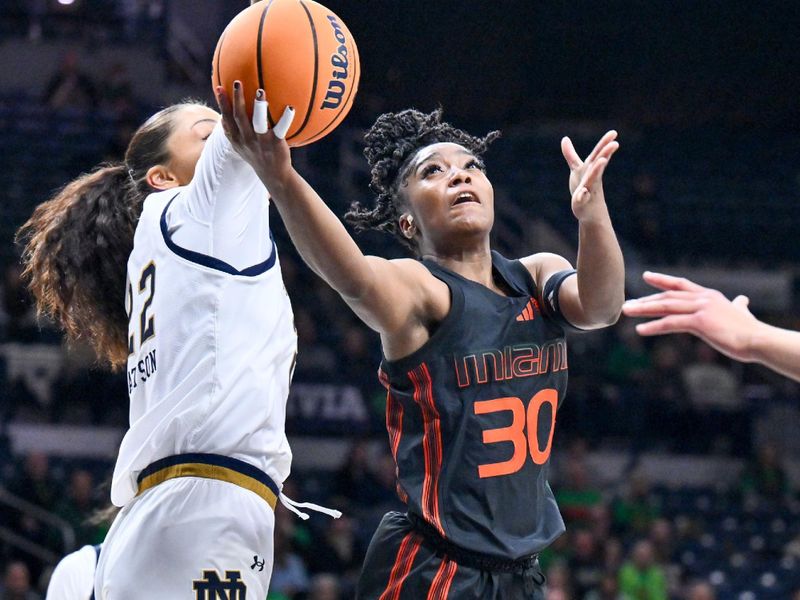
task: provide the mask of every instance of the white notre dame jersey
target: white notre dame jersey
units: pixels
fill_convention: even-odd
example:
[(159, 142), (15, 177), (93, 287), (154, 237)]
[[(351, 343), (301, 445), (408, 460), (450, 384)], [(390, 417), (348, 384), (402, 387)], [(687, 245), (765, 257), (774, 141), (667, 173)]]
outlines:
[(86, 545), (62, 558), (55, 568), (49, 581), (45, 600), (90, 600), (93, 594), (96, 567), (99, 551), (96, 546)]
[[(218, 125), (203, 151), (190, 186), (151, 194), (145, 201), (128, 262), (126, 306), (129, 316), (129, 352), (127, 374), (130, 402), (130, 427), (121, 444), (110, 495), (115, 506), (126, 506), (136, 494), (138, 472), (160, 458), (183, 453), (212, 453), (239, 459), (260, 468), (280, 486), (289, 474), (291, 454), (284, 430), (286, 402), (297, 346), (292, 310), (281, 276), (277, 252), (268, 227), (268, 194), (250, 167), (233, 152)], [(196, 218), (194, 207), (224, 206), (236, 214), (247, 201), (258, 201), (260, 213), (240, 228), (255, 226), (264, 249), (264, 260), (256, 264), (242, 265), (209, 247), (206, 254), (179, 244), (182, 225)], [(235, 255), (235, 244), (227, 250)], [(242, 247), (243, 256), (251, 250)]]

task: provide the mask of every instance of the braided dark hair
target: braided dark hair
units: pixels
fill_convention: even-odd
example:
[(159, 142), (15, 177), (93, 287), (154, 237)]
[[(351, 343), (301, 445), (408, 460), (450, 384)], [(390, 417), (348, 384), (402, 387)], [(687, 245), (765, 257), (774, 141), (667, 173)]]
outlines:
[(448, 142), (459, 144), (479, 157), (486, 151), (490, 143), (500, 136), (500, 131), (493, 131), (482, 137), (475, 137), (441, 120), (442, 108), (426, 114), (415, 109), (407, 109), (397, 113), (386, 113), (380, 116), (366, 134), (364, 153), (371, 168), (371, 178), (370, 189), (377, 194), (374, 207), (370, 208), (358, 202), (352, 203), (350, 209), (345, 215), (345, 220), (358, 231), (374, 229), (391, 233), (413, 251), (417, 251), (416, 242), (405, 237), (400, 230), (398, 223), (402, 205), (398, 192), (406, 179), (408, 166), (419, 149), (435, 143)]
[(154, 191), (147, 182), (147, 172), (151, 166), (167, 163), (170, 157), (167, 142), (173, 130), (175, 114), (182, 108), (204, 104), (193, 101), (171, 106), (157, 113), (138, 129), (130, 141), (123, 163), (102, 165), (69, 183), (49, 200), (39, 205), (17, 234), (17, 241), (24, 245), (22, 256), (23, 274), (34, 297), (39, 313), (53, 318), (65, 331), (69, 339), (87, 338), (100, 359), (114, 370), (124, 365), (128, 355), (127, 318), (124, 301), (127, 261), (133, 246), (134, 233), (146, 196)]

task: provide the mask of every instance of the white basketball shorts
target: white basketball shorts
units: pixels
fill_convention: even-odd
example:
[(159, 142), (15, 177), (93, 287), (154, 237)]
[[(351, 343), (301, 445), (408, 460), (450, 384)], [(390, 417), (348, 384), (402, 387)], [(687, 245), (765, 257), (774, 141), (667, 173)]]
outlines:
[(266, 597), (273, 564), (274, 509), (278, 488), (266, 475), (246, 463), (225, 457), (195, 454), (172, 457), (158, 461), (141, 473), (139, 480), (139, 495), (118, 514), (103, 545), (97, 568), (94, 591), (97, 600), (139, 600), (146, 598), (169, 600), (215, 600), (219, 598), (234, 600), (262, 600)]

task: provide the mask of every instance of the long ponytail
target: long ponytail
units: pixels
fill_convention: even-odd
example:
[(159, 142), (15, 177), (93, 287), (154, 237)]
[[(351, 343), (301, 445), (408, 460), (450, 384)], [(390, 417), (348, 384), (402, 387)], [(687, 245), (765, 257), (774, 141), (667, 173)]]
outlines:
[(151, 166), (168, 163), (170, 156), (167, 143), (173, 128), (173, 116), (181, 108), (203, 104), (190, 102), (168, 107), (151, 117), (133, 136), (126, 152), (124, 163), (103, 165), (69, 183), (49, 200), (39, 205), (17, 234), (17, 241), (25, 246), (22, 255), (23, 273), (35, 298), (39, 313), (49, 316), (61, 325), (70, 339), (88, 339), (100, 359), (116, 370), (124, 365), (128, 355), (127, 318), (124, 301), (127, 260), (132, 250), (134, 234), (146, 195), (154, 191), (147, 182), (147, 172)]
[(91, 173), (81, 176), (67, 185), (50, 200), (39, 205), (31, 217), (18, 232), (18, 239), (25, 244), (22, 259), (24, 267), (23, 273), (36, 300), (38, 310), (60, 324), (70, 339), (88, 339), (99, 356), (116, 368), (127, 358), (127, 317), (121, 295), (125, 288), (127, 258), (133, 247), (133, 234), (142, 204), (125, 201), (131, 187), (127, 169), (123, 164), (102, 166)]

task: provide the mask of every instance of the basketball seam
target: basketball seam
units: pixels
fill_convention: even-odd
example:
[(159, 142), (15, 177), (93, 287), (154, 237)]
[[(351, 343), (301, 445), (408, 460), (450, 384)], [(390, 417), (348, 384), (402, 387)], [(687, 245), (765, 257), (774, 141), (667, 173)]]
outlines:
[[(355, 61), (355, 68), (350, 89), (346, 98), (342, 105), (342, 107), (332, 120), (319, 132), (304, 142), (304, 144), (312, 143), (325, 135), (328, 130), (338, 119), (342, 112), (348, 108), (351, 96), (355, 92), (360, 75), (360, 59)], [(355, 45), (353, 35), (348, 31), (350, 37), (351, 51), (355, 49)], [(355, 51), (350, 55), (355, 56)]]
[(317, 81), (319, 73), (319, 51), (316, 30), (313, 18), (304, 1), (300, 0), (300, 4), (306, 13), (308, 18), (311, 30), (314, 48), (314, 72), (312, 82), (312, 89), (310, 97), (309, 104), (303, 123), (297, 131), (285, 139), (288, 141), (297, 137), (303, 130), (306, 126), (310, 118), (315, 102), (316, 97)]
[[(258, 31), (256, 49), (257, 71), (259, 84), (259, 88), (266, 91), (263, 78), (262, 41), (263, 30), (267, 14), (272, 4), (273, 0), (269, 0), (262, 13)], [(268, 107), (267, 115), (269, 126), (271, 127), (275, 125), (269, 113), (269, 105)]]
[(221, 71), (220, 67), (222, 52), (223, 45), (227, 32), (227, 27), (221, 37), (218, 44), (216, 60), (217, 85), (222, 87)]

